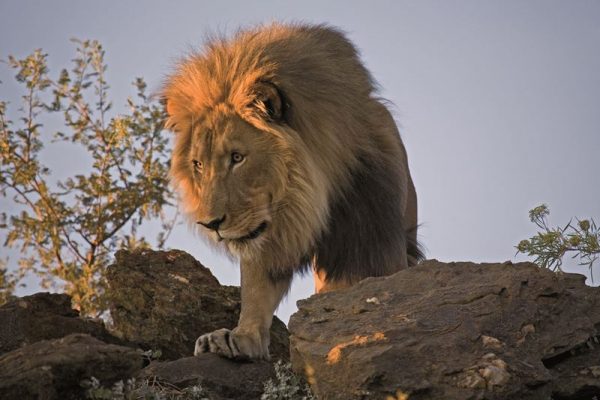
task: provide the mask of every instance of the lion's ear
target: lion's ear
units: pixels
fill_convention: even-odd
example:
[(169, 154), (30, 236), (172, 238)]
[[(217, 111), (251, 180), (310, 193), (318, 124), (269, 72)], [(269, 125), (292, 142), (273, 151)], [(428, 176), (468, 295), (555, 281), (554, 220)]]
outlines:
[(276, 122), (280, 122), (284, 120), (285, 109), (287, 106), (281, 92), (277, 86), (270, 82), (264, 81), (258, 81), (253, 88), (253, 101), (252, 106), (260, 113), (262, 117)]

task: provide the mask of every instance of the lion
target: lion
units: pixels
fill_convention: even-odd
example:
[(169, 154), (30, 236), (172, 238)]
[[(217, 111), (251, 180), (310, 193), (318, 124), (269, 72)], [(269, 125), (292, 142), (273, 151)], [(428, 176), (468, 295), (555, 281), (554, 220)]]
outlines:
[(229, 39), (223, 37), (210, 39), (204, 49), (185, 56), (166, 79), (162, 92), (168, 115), (167, 126), (176, 133), (170, 172), (173, 185), (180, 193), (184, 210), (213, 244), (240, 260), (241, 280), (241, 311), (237, 327), (232, 330), (222, 329), (199, 336), (193, 354), (212, 352), (229, 358), (269, 359), (269, 331), (275, 310), (288, 291), (294, 274), (313, 269), (317, 293), (347, 287), (367, 277), (388, 275), (417, 263), (423, 257), (417, 242), (417, 198), (409, 170), (406, 153), (394, 120), (383, 101), (376, 94), (376, 83), (360, 60), (356, 49), (340, 30), (324, 25), (274, 23), (239, 32)]

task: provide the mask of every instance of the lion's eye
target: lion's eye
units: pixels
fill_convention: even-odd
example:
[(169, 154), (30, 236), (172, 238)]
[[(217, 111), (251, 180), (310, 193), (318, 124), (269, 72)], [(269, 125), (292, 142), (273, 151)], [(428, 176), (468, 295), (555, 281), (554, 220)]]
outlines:
[(196, 170), (200, 171), (202, 167), (202, 162), (199, 161), (194, 159), (195, 160), (192, 160), (193, 165)]
[(231, 155), (231, 160), (233, 164), (236, 164), (241, 162), (244, 160), (244, 156), (241, 154), (237, 152), (233, 152)]

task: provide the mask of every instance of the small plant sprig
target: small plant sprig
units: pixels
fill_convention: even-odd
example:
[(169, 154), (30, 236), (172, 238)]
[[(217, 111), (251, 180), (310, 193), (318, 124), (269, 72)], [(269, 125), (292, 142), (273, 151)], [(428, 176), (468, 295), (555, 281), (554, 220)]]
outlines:
[(529, 218), (540, 230), (536, 235), (528, 239), (520, 241), (516, 247), (519, 253), (523, 253), (535, 257), (534, 262), (541, 267), (550, 269), (554, 271), (562, 271), (563, 257), (568, 253), (572, 253), (572, 259), (579, 258), (579, 265), (588, 266), (591, 274), (593, 265), (600, 255), (600, 229), (593, 219), (576, 219), (576, 224), (572, 220), (563, 227), (549, 228), (547, 218), (550, 212), (547, 205), (543, 204), (529, 211)]
[(270, 379), (264, 383), (264, 391), (261, 397), (261, 400), (316, 400), (316, 399), (307, 383), (292, 371), (290, 363), (285, 363), (280, 360), (274, 364), (275, 374), (275, 379)]

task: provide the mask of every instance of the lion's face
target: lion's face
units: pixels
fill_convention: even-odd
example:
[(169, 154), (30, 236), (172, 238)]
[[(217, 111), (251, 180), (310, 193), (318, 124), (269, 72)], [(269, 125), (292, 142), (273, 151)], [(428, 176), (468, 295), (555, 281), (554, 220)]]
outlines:
[(274, 216), (281, 206), (280, 201), (285, 188), (286, 164), (276, 140), (271, 133), (263, 131), (244, 120), (235, 112), (224, 107), (218, 107), (206, 115), (203, 120), (190, 125), (187, 146), (174, 154), (174, 175), (186, 189), (184, 203), (188, 205), (188, 213), (198, 224), (202, 225), (201, 229), (213, 240), (225, 244), (230, 251), (237, 252), (259, 243), (269, 235)]
[[(181, 195), (185, 213), (215, 244), (224, 245), (229, 252), (246, 259), (259, 259), (271, 269), (284, 268), (297, 262), (309, 252), (326, 223), (330, 190), (327, 174), (320, 167), (310, 143), (306, 142), (307, 135), (293, 124), (294, 104), (281, 87), (269, 80), (261, 68), (248, 75), (234, 75), (235, 68), (225, 69), (201, 57), (192, 62), (185, 63), (166, 85), (164, 95), (168, 116), (167, 126), (176, 132), (171, 168), (172, 183)], [(334, 164), (328, 157), (324, 164)], [(224, 78), (221, 73), (232, 74)]]

